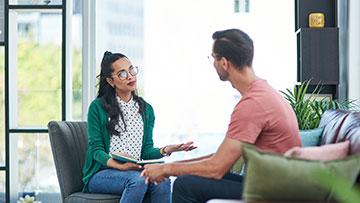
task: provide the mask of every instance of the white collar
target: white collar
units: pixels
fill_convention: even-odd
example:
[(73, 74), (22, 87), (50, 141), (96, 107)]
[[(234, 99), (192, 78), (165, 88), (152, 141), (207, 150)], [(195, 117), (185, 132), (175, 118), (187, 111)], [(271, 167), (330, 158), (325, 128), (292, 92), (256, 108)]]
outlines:
[(134, 103), (133, 96), (132, 96), (128, 102), (126, 102), (122, 100), (121, 99), (119, 96), (116, 96), (117, 102), (122, 106), (126, 106)]

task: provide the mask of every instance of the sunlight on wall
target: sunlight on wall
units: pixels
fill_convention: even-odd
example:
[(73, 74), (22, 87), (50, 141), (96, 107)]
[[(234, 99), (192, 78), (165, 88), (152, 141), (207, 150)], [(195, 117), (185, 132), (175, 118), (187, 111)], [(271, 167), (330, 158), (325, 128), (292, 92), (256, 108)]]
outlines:
[(294, 29), (294, 2), (287, 0), (249, 0), (250, 12), (234, 13), (234, 0), (199, 0), (195, 1), (187, 0), (178, 1), (154, 0), (133, 1), (129, 0), (103, 0), (97, 2), (97, 38), (97, 60), (99, 65), (105, 50), (123, 53), (128, 56), (133, 63), (141, 67), (138, 79), (138, 88), (140, 93), (154, 108), (156, 118), (154, 132), (154, 141), (157, 146), (162, 146), (166, 144), (194, 140), (200, 149), (185, 156), (202, 154), (215, 150), (222, 140), (226, 131), (232, 110), (241, 97), (239, 93), (227, 82), (221, 82), (213, 66), (207, 58), (211, 53), (212, 43), (212, 33), (217, 30), (232, 28), (239, 28), (248, 33), (254, 41), (255, 50), (254, 63), (255, 72), (261, 77), (267, 79), (277, 90), (292, 87), (296, 79), (296, 43)]
[(231, 86), (228, 82), (221, 82), (212, 66), (206, 57), (211, 54), (212, 41), (211, 34), (217, 30), (232, 28), (238, 28), (248, 33), (253, 40), (255, 48), (254, 65), (255, 72), (261, 77), (266, 79), (277, 89), (284, 89), (292, 86), (296, 79), (296, 43), (294, 29), (294, 8), (293, 1), (283, 0), (266, 1), (264, 0), (250, 1), (250, 13), (233, 13), (233, 0), (202, 1), (192, 1), (188, 0), (180, 1), (151, 0), (153, 1), (145, 1), (145, 23), (144, 86), (145, 99), (149, 101), (155, 109), (156, 119), (154, 134), (154, 141), (160, 145), (181, 141), (194, 140), (202, 147), (214, 151), (226, 132), (232, 109), (239, 100), (240, 96)]

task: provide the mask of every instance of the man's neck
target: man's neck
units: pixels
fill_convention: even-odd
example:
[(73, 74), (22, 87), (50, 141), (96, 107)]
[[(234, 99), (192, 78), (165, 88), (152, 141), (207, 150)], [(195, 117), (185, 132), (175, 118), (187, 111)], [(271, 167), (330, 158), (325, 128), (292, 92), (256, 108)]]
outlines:
[(231, 76), (228, 78), (233, 87), (239, 91), (241, 95), (244, 95), (252, 82), (259, 79), (260, 78), (256, 76), (252, 68), (250, 67), (245, 67), (241, 70), (239, 70), (233, 69), (233, 73), (229, 75)]

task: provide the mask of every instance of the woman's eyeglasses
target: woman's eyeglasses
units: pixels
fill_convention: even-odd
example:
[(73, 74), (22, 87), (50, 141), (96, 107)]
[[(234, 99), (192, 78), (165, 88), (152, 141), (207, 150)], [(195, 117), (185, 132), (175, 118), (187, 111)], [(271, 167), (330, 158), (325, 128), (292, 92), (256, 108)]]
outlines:
[(138, 74), (139, 70), (140, 69), (136, 66), (131, 66), (129, 69), (129, 71), (123, 70), (122, 70), (117, 73), (117, 75), (120, 80), (124, 80), (128, 78), (130, 73), (131, 76), (136, 76)]

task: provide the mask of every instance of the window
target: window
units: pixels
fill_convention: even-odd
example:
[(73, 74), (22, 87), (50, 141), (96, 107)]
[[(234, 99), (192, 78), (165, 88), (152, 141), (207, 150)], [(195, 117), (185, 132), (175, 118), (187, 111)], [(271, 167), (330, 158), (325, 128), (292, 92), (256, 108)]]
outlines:
[(13, 60), (10, 60), (10, 69), (11, 73), (10, 85), (11, 89), (10, 104), (11, 113), (10, 126), (14, 128), (35, 127), (44, 129), (50, 120), (61, 120), (61, 35), (62, 31), (61, 26), (61, 13), (56, 13), (12, 11), (10, 16), (11, 28), (9, 41), (11, 45), (9, 50)]
[[(55, 168), (50, 147), (49, 136), (45, 133), (37, 133), (33, 134), (11, 134), (12, 137), (16, 136), (17, 142), (18, 171), (18, 187), (19, 191), (24, 192), (33, 192), (40, 193), (38, 192), (53, 193), (59, 193), (60, 191), (57, 178), (56, 173), (54, 169)], [(61, 194), (57, 194), (58, 196)]]
[(250, 12), (250, 0), (234, 0), (234, 12), (237, 13), (241, 12), (246, 13)]
[(62, 68), (62, 17), (61, 10), (54, 10), (46, 12), (45, 10), (19, 10), (10, 10), (9, 15), (9, 89), (10, 132), (9, 136), (10, 142), (10, 157), (11, 189), (13, 193), (21, 195), (29, 193), (35, 195), (42, 193), (48, 193), (48, 195), (42, 198), (46, 199), (53, 195), (52, 200), (59, 199), (59, 189), (47, 133), (40, 133), (46, 131), (47, 123), (51, 120), (62, 120), (62, 112), (61, 82)]
[[(36, 199), (45, 202), (60, 202), (60, 193), (47, 132), (47, 123), (51, 120), (80, 120), (82, 115), (82, 35), (81, 0), (75, 0), (67, 1), (68, 5), (64, 5), (62, 0), (37, 1), (31, 0), (10, 0), (6, 11), (9, 27), (7, 31), (9, 37), (6, 43), (0, 43), (6, 45), (6, 56), (8, 60), (6, 67), (9, 77), (6, 89), (9, 93), (9, 97), (4, 99), (9, 106), (5, 109), (9, 116), (3, 116), (3, 96), (4, 84), (3, 80), (4, 72), (3, 63), (0, 67), (0, 91), (1, 117), (9, 121), (10, 125), (0, 124), (0, 128), (6, 128), (2, 132), (10, 132), (5, 135), (8, 139), (10, 163), (6, 168), (0, 164), (1, 171), (9, 168), (10, 178), (10, 188), (7, 188), (7, 201), (16, 201), (17, 195), (22, 196), (26, 194), (36, 195)], [(5, 179), (0, 173), (0, 195), (2, 183)], [(3, 147), (3, 138), (0, 142), (0, 151)], [(64, 41), (65, 35), (70, 33), (74, 35), (66, 36), (67, 42)], [(4, 53), (0, 53), (1, 60)], [(62, 17), (70, 13), (70, 16)]]

